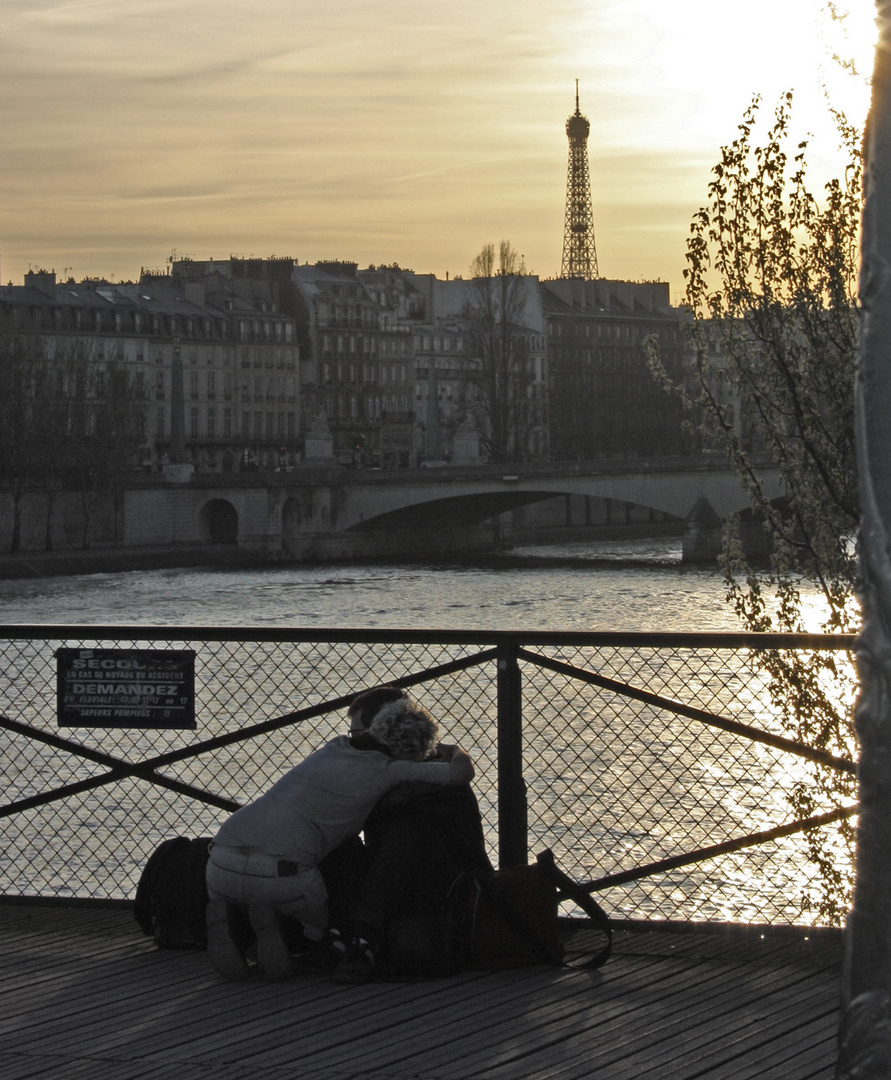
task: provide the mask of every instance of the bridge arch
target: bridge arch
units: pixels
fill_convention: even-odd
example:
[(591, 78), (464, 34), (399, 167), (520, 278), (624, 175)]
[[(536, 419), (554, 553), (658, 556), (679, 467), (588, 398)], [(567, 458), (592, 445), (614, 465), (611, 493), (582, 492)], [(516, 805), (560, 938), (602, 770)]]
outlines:
[(239, 519), (238, 514), (232, 503), (225, 499), (219, 498), (208, 501), (201, 509), (199, 515), (200, 538), (203, 543), (216, 544), (234, 544), (238, 543)]
[[(483, 469), (473, 471), (429, 470), (427, 475), (411, 474), (400, 477), (398, 483), (380, 481), (371, 476), (350, 476), (344, 488), (337, 525), (339, 531), (374, 528), (376, 521), (396, 522), (445, 517), (449, 513), (476, 521), (528, 504), (560, 496), (581, 496), (642, 507), (684, 521), (698, 501), (704, 498), (721, 519), (748, 506), (750, 501), (735, 472), (726, 465), (701, 458), (647, 462), (596, 463), (590, 467), (555, 468), (551, 471), (520, 466), (511, 471)], [(769, 494), (781, 495), (781, 487), (775, 475), (764, 474), (763, 479)]]

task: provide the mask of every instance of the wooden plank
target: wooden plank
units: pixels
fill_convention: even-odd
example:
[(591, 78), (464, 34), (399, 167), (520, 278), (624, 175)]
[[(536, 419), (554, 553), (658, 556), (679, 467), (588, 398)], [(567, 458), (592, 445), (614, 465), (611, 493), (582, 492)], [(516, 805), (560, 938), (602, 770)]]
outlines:
[[(609, 1035), (592, 1026), (583, 1018), (575, 1018), (577, 1029), (551, 1054), (546, 1046), (533, 1049), (525, 1063), (526, 1068), (534, 1065), (551, 1076), (585, 1075), (585, 1069), (608, 1068), (610, 1077), (622, 1075), (621, 1059), (629, 1053), (658, 1054), (663, 1067), (684, 1042), (696, 1037), (706, 1045), (717, 1024), (724, 1023), (732, 1029), (740, 1026), (744, 1014), (739, 1010), (746, 1002), (758, 1004), (768, 994), (781, 1000), (789, 991), (789, 979), (781, 972), (769, 977), (747, 973), (743, 985), (739, 977), (730, 979), (726, 968), (714, 969), (711, 979), (701, 984), (702, 993), (691, 995), (672, 979), (667, 985), (668, 997), (662, 993), (636, 994), (638, 1008), (613, 1017), (611, 1002), (601, 1012), (598, 1002), (594, 1008), (609, 1021)], [(505, 1067), (486, 1071), (486, 1076), (508, 1078), (515, 1074), (516, 1064), (510, 1061)], [(830, 997), (836, 994), (835, 985), (826, 988)], [(632, 1076), (640, 1066), (634, 1063), (629, 1071)], [(581, 1068), (576, 1058), (583, 1059)]]
[(838, 975), (836, 946), (805, 941), (802, 935), (771, 942), (742, 935), (729, 943), (713, 932), (621, 931), (614, 960), (599, 973), (542, 968), (500, 973), (467, 972), (450, 979), (344, 987), (323, 976), (300, 977), (278, 985), (255, 979), (243, 984), (224, 983), (213, 971), (206, 954), (161, 952), (143, 937), (128, 911), (10, 909), (0, 904), (0, 947), (6, 961), (0, 991), (0, 1041), (7, 1080), (164, 1080), (173, 1074), (180, 1080), (293, 1080), (297, 1061), (301, 1080), (363, 1080), (378, 1077), (435, 1080), (574, 1080), (599, 1075), (615, 1080), (646, 1075), (658, 1068), (659, 1080), (690, 1080), (694, 1076), (754, 1080), (772, 1072), (777, 1080), (822, 1080), (836, 1016)]
[[(605, 1069), (612, 1080), (630, 1080), (655, 1061), (659, 1061), (660, 1077), (687, 1080), (693, 1073), (723, 1077), (735, 1075), (726, 1063), (731, 1055), (725, 1048), (727, 1041), (758, 1041), (761, 1026), (752, 1026), (745, 999), (738, 985), (731, 985), (729, 994), (720, 996), (714, 1007), (691, 1009), (686, 999), (679, 1010), (676, 1002), (662, 1000), (646, 1013), (646, 1024), (629, 1032), (629, 1037), (616, 1043), (612, 1040), (593, 1049), (585, 1036), (571, 1036), (560, 1046), (560, 1063), (549, 1063), (545, 1075), (566, 1080), (571, 1077), (589, 1075), (592, 1069)], [(782, 986), (777, 992), (762, 994), (760, 990), (755, 991), (756, 1000), (771, 1004), (782, 999)]]
[(454, 1065), (491, 1075), (516, 1076), (519, 1062), (526, 1069), (530, 1055), (536, 1053), (547, 1056), (549, 1047), (561, 1047), (563, 1040), (585, 1030), (587, 1036), (596, 1038), (613, 1027), (622, 1027), (633, 1020), (633, 1013), (644, 1009), (647, 1002), (675, 996), (676, 990), (661, 979), (655, 986), (650, 976), (641, 983), (629, 978), (630, 973), (617, 969), (615, 982), (593, 987), (582, 982), (578, 975), (576, 984), (560, 994), (554, 986), (543, 985), (515, 1011), (466, 1018), (460, 1025), (460, 1057), (456, 1053), (454, 1044), (446, 1041), (435, 1047), (428, 1047), (423, 1056), (428, 1070), (447, 1070)]

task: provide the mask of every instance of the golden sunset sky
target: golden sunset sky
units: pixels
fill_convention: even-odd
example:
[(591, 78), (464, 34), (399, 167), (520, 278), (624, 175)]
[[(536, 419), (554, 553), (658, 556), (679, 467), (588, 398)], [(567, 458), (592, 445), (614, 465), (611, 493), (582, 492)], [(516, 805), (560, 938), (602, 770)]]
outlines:
[(510, 238), (531, 272), (552, 277), (560, 271), (567, 158), (565, 119), (574, 109), (575, 79), (580, 82), (581, 111), (591, 120), (589, 154), (599, 272), (608, 278), (668, 280), (679, 299), (688, 222), (704, 198), (719, 146), (730, 141), (753, 92), (763, 95), (766, 114), (786, 88), (795, 91), (797, 120), (824, 150), (812, 154), (816, 174), (831, 168), (835, 140), (822, 103), (821, 82), (853, 119), (863, 120), (868, 91), (830, 60), (833, 50), (854, 58), (869, 72), (875, 36), (871, 0), (848, 0), (852, 13), (843, 27), (831, 20), (821, 0), (413, 0), (0, 0), (0, 280), (19, 284), (28, 268), (56, 269), (57, 274), (134, 279), (143, 267), (162, 267), (172, 252), (200, 259), (245, 255), (399, 263), (420, 272), (461, 274), (485, 242)]

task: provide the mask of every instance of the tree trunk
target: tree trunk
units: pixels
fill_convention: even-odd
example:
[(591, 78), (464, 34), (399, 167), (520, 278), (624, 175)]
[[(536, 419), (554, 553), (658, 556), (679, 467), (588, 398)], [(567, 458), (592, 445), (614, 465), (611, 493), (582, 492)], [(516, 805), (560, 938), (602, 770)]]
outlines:
[(853, 907), (847, 925), (837, 1076), (842, 1080), (876, 1080), (891, 1077), (891, 728), (891, 262), (891, 12), (891, 0), (878, 0), (881, 33), (876, 55), (871, 104), (867, 125), (860, 291), (862, 314), (856, 395), (856, 427), (861, 509), (860, 558), (860, 597), (864, 619), (857, 650), (861, 689), (854, 718), (859, 742), (858, 786), (859, 806)]
[(15, 553), (19, 552), (21, 544), (21, 536), (22, 514), (21, 502), (23, 497), (22, 492), (17, 490), (13, 494), (13, 521), (10, 548), (10, 552)]

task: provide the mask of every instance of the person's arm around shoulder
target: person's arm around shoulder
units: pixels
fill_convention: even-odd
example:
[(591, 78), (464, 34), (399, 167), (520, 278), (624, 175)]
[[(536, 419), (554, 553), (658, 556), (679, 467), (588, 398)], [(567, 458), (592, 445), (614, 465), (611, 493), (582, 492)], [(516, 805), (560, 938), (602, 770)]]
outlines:
[(449, 763), (449, 785), (456, 785), (469, 784), (475, 776), (475, 768), (469, 755), (457, 746), (445, 746), (440, 743), (437, 756), (442, 756)]

